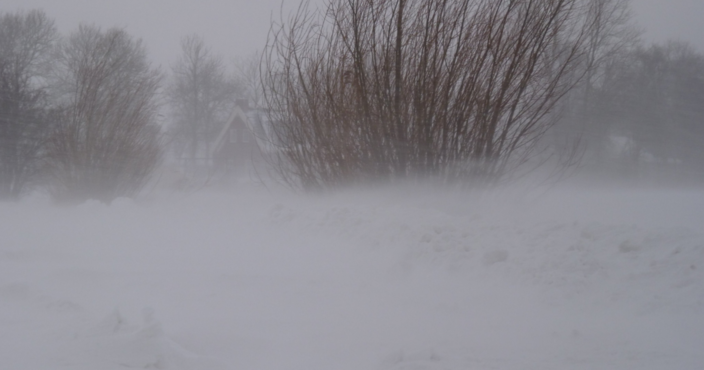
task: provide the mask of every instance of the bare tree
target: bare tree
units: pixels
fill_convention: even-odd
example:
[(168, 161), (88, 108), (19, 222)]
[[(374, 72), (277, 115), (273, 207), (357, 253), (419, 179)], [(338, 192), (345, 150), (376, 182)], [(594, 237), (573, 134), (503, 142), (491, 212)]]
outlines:
[(223, 123), (231, 113), (238, 90), (237, 84), (227, 73), (221, 58), (212, 54), (201, 38), (195, 35), (191, 35), (183, 38), (181, 42), (182, 56), (172, 67), (172, 78), (167, 92), (174, 124), (172, 131), (175, 142), (181, 147), (193, 165), (199, 157), (208, 159), (211, 144)]
[(160, 73), (149, 65), (144, 46), (120, 29), (101, 30), (97, 27), (82, 25), (78, 30), (61, 43), (56, 59), (56, 78), (54, 82), (58, 99), (65, 107), (63, 120), (49, 142), (47, 166), (51, 174), (50, 191), (58, 201), (74, 201), (92, 198), (107, 202), (121, 196), (134, 196), (142, 189), (161, 157), (160, 134), (156, 120), (157, 110), (156, 95), (160, 80)]
[(613, 97), (608, 97), (603, 88), (605, 83), (612, 77), (607, 74), (614, 72), (614, 65), (622, 62), (639, 45), (640, 30), (634, 25), (629, 0), (593, 0), (593, 6), (591, 10), (594, 24), (589, 35), (584, 63), (587, 71), (583, 80), (563, 101), (561, 109), (563, 114), (555, 130), (557, 139), (570, 142), (581, 141), (581, 148), (589, 152), (589, 156), (596, 162), (601, 162), (606, 151), (609, 133), (611, 128), (609, 124), (611, 112), (608, 108)]
[(704, 56), (685, 43), (672, 41), (661, 45), (657, 44), (633, 50), (623, 61), (614, 67), (601, 92), (610, 98), (608, 109), (614, 113), (610, 118), (613, 134), (626, 139), (620, 151), (610, 158), (619, 165), (619, 175), (628, 175), (643, 179), (666, 177), (672, 180), (687, 179), (701, 181), (703, 175), (704, 151), (701, 144), (704, 139)]
[(37, 175), (38, 165), (51, 120), (51, 114), (48, 108), (43, 84), (42, 67), (48, 58), (50, 50), (56, 38), (56, 30), (53, 23), (42, 11), (32, 11), (27, 13), (16, 13), (0, 14), (0, 198), (17, 198), (28, 189)]
[(262, 75), (273, 134), (272, 141), (279, 146), (272, 160), (280, 175), (292, 185), (313, 188), (370, 179), (388, 179), (431, 176), (461, 183), (495, 181), (531, 160), (536, 144), (554, 122), (553, 108), (586, 74), (589, 42), (600, 13), (596, 0), (472, 0), (450, 1), (414, 0), (331, 0), (323, 12), (311, 11), (306, 2), (292, 18), (273, 29), (265, 52)]
[(265, 106), (259, 70), (260, 68), (261, 57), (260, 53), (256, 52), (248, 56), (234, 59), (235, 73), (235, 83), (240, 90), (238, 94), (252, 106), (256, 108), (261, 108)]

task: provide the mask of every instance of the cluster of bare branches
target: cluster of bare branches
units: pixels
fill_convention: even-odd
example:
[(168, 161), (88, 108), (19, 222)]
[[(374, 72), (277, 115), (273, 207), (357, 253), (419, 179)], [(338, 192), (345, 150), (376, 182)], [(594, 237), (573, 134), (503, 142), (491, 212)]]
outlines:
[(54, 64), (56, 69), (54, 85), (58, 100), (64, 108), (62, 120), (48, 143), (47, 168), (51, 176), (49, 185), (52, 195), (59, 201), (94, 199), (109, 202), (117, 197), (134, 195), (144, 186), (161, 157), (161, 147), (159, 129), (156, 123), (157, 108), (156, 95), (160, 80), (159, 72), (151, 68), (147, 60), (146, 51), (140, 42), (134, 40), (122, 30), (114, 29), (103, 31), (93, 26), (83, 26), (60, 45)]
[(577, 84), (589, 68), (587, 58), (590, 37), (600, 24), (599, 0), (471, 0), (449, 1), (421, 0), (331, 0), (323, 11), (312, 11), (306, 2), (292, 18), (273, 29), (263, 59), (262, 76), (272, 133), (271, 141), (276, 150), (271, 153), (276, 170), (290, 184), (310, 188), (322, 187), (372, 179), (388, 179), (431, 176), (458, 182), (495, 181), (529, 160), (540, 138), (555, 120), (550, 113), (559, 100)]

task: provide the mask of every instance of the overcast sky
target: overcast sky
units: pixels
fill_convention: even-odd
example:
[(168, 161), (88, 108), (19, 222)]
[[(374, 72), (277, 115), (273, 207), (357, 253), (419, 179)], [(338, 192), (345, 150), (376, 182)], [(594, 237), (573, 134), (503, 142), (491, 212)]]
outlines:
[[(82, 22), (98, 24), (105, 27), (116, 26), (122, 27), (135, 36), (142, 38), (147, 45), (155, 63), (167, 67), (179, 56), (179, 39), (185, 34), (196, 33), (203, 37), (214, 51), (228, 58), (250, 55), (263, 47), (272, 17), (276, 19), (282, 7), (282, 0), (1, 0), (0, 8), (2, 12), (43, 8), (49, 16), (55, 19), (61, 32), (70, 32)], [(704, 52), (704, 0), (632, 0), (636, 20), (646, 31), (645, 38), (658, 41), (676, 38), (688, 41)], [(300, 0), (283, 0), (283, 7), (287, 13), (296, 7)]]

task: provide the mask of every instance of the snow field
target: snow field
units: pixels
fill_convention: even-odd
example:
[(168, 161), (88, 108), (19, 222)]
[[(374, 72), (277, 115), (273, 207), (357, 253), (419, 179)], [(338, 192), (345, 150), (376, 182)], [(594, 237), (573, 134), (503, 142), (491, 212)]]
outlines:
[(39, 196), (18, 204), (0, 204), (0, 369), (351, 369), (408, 370), (475, 369), (704, 369), (704, 191), (554, 191), (545, 195), (519, 197), (514, 193), (470, 194), (417, 190), (368, 190), (324, 196), (296, 196), (244, 188), (236, 193), (206, 191), (188, 196), (162, 195), (148, 201), (119, 200), (108, 206), (93, 201), (74, 207), (55, 207)]

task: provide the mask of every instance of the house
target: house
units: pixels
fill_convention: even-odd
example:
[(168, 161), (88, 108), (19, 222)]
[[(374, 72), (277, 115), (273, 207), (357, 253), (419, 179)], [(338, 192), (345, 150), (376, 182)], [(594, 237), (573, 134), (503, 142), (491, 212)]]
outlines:
[(221, 129), (212, 145), (210, 155), (213, 167), (216, 171), (231, 172), (245, 168), (254, 162), (259, 160), (261, 156), (259, 149), (256, 127), (252, 123), (257, 112), (249, 108), (245, 101), (239, 101), (236, 105), (232, 113)]

